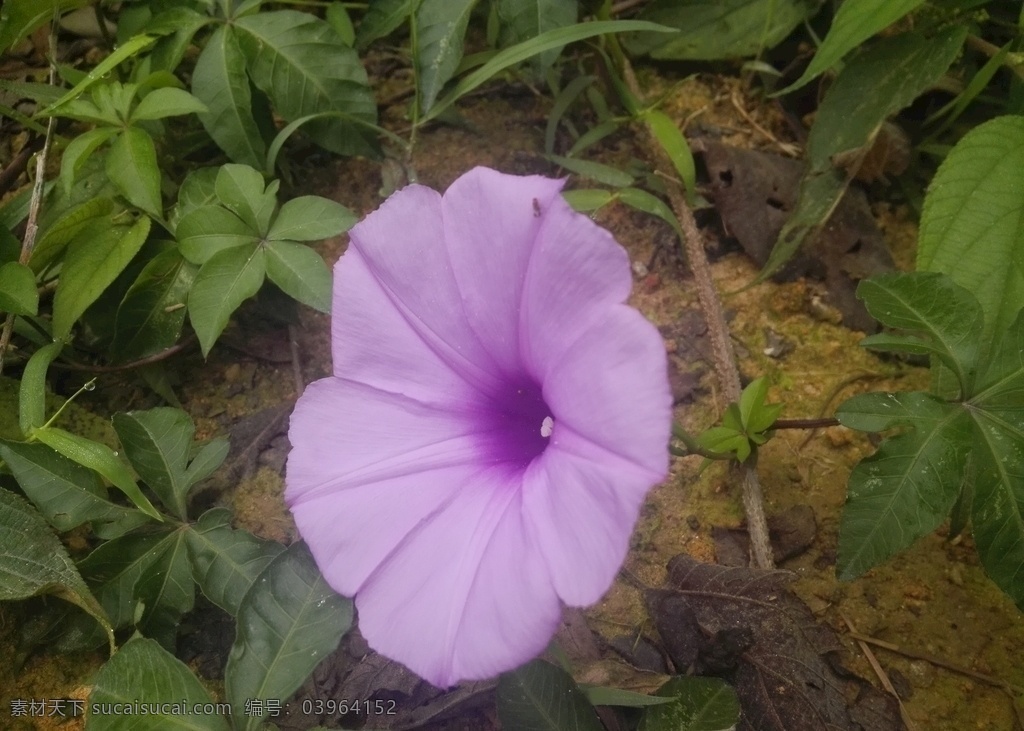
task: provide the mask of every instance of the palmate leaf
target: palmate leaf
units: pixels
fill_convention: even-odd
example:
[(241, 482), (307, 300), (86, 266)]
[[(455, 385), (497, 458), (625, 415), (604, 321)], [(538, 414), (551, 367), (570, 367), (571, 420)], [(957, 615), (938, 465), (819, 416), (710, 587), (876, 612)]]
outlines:
[(265, 244), (266, 258), (266, 271), (268, 278), (290, 297), (326, 314), (330, 312), (332, 287), (331, 272), (319, 254), (307, 245), (285, 241), (272, 241)]
[(353, 617), (352, 601), (338, 595), (327, 585), (304, 544), (300, 542), (293, 545), (273, 559), (253, 582), (239, 605), (236, 639), (230, 653), (225, 674), (225, 688), (236, 718), (247, 720), (238, 727), (247, 731), (261, 727), (264, 716), (256, 715), (246, 716), (244, 712), (247, 699), (279, 699), (289, 697), (303, 682), (321, 660), (336, 648), (341, 638), (351, 625)]
[[(328, 23), (310, 14), (289, 10), (280, 10), (237, 18), (233, 26), (246, 59), (249, 74), (253, 82), (271, 101), (277, 113), (289, 122), (308, 115), (331, 111), (345, 113), (349, 118), (372, 124), (376, 122), (376, 105), (366, 74), (355, 51), (347, 46)], [(345, 119), (325, 119), (309, 123), (306, 130), (318, 145), (342, 155), (372, 154), (376, 151), (375, 142), (361, 125)]]
[(209, 259), (202, 267), (197, 275), (188, 299), (188, 314), (201, 346), (202, 354), (206, 356), (226, 326), (231, 315), (244, 301), (257, 293), (264, 280), (266, 269), (266, 256), (264, 248), (259, 245), (237, 246), (220, 251)]
[(237, 216), (260, 237), (265, 236), (277, 206), (277, 192), (280, 184), (276, 180), (267, 185), (261, 173), (248, 165), (229, 164), (221, 167), (215, 179), (214, 190), (219, 203)]
[[(925, 335), (914, 342), (926, 344), (929, 352), (941, 351), (957, 373), (973, 373), (960, 400), (946, 401), (927, 393), (867, 394), (853, 397), (838, 408), (836, 416), (844, 425), (865, 431), (903, 430), (882, 442), (876, 453), (860, 462), (851, 475), (848, 499), (841, 523), (837, 566), (841, 578), (851, 579), (911, 544), (917, 538), (938, 526), (954, 508), (959, 525), (969, 509), (978, 551), (988, 574), (1019, 606), (1024, 607), (1024, 310), (999, 339), (990, 358), (980, 355), (980, 305), (944, 275), (917, 273), (885, 276), (883, 286), (861, 290), (871, 310)], [(905, 350), (910, 335), (895, 339), (895, 348)], [(868, 346), (877, 347), (880, 341), (869, 339)]]
[(163, 503), (181, 519), (185, 520), (185, 497), (189, 486), (185, 478), (189, 452), (195, 429), (191, 418), (182, 410), (171, 408), (155, 408), (150, 410), (115, 414), (112, 421), (126, 455), (140, 476), (157, 495)]

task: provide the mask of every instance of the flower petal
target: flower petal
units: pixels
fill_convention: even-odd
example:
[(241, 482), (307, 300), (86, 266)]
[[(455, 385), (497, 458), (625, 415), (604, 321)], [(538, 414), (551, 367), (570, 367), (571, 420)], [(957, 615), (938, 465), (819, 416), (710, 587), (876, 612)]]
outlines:
[(445, 238), (452, 270), (462, 296), (469, 325), (498, 366), (508, 373), (521, 372), (518, 325), (522, 291), (530, 258), (546, 211), (555, 203), (565, 206), (559, 194), (565, 181), (536, 176), (510, 176), (487, 168), (477, 167), (457, 179), (444, 194), (442, 204)]
[(535, 250), (528, 269), (522, 297), (519, 328), (521, 352), (527, 368), (538, 381), (546, 382), (548, 371), (581, 334), (604, 315), (609, 306), (626, 302), (632, 285), (627, 253), (608, 232), (583, 215), (573, 211), (562, 197), (553, 200), (543, 219)]
[(296, 405), (290, 422), (289, 439), (293, 446), (288, 459), (286, 499), (298, 527), (332, 588), (351, 596), (403, 538), (423, 520), (446, 503), (475, 467), (481, 437), (473, 432), (472, 422), (461, 414), (439, 410), (410, 399), (337, 378), (328, 378), (309, 385)]
[(365, 585), (356, 598), (361, 631), (373, 649), (400, 662), (438, 687), (448, 687), (459, 681), (491, 677), (522, 664), (542, 652), (556, 630), (560, 617), (561, 607), (550, 581), (545, 559), (523, 525), (518, 475), (490, 470), (471, 477), (447, 506), (417, 527)]
[[(484, 392), (492, 392), (500, 386), (500, 374), (495, 372), (493, 361), (467, 322), (463, 303), (449, 261), (444, 238), (441, 196), (431, 189), (418, 185), (410, 185), (389, 197), (378, 210), (350, 230), (350, 247), (361, 255), (373, 280), (379, 283), (386, 297), (408, 325), (440, 359), (465, 380)], [(348, 296), (340, 277), (336, 286), (335, 303), (345, 304)], [(334, 312), (334, 320), (344, 322), (354, 311)], [(494, 322), (493, 328), (512, 328), (512, 323)], [(346, 344), (335, 335), (336, 350)], [(375, 319), (378, 313), (372, 310), (362, 316)], [(335, 372), (351, 377), (339, 364)], [(382, 330), (378, 330), (378, 338), (387, 331)]]
[(607, 589), (625, 557), (630, 536), (646, 492), (664, 479), (668, 471), (668, 445), (671, 426), (671, 396), (667, 381), (667, 358), (658, 333), (638, 312), (619, 304), (583, 333), (551, 370), (544, 386), (545, 401), (552, 409), (554, 421), (550, 447), (527, 469), (524, 479), (524, 510), (528, 521), (544, 551), (558, 595), (569, 605), (583, 606), (596, 602)]

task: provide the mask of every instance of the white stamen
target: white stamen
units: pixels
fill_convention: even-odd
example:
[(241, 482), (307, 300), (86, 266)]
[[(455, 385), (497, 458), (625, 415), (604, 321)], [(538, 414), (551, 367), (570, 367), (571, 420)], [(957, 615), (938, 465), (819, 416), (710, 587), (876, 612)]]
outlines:
[(554, 422), (552, 416), (546, 416), (542, 422), (541, 427), (541, 436), (546, 438), (551, 436), (553, 429)]

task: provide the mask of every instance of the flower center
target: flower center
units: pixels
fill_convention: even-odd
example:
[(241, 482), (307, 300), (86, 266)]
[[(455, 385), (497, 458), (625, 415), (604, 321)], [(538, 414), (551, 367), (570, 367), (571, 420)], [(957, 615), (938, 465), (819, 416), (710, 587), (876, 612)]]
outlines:
[(504, 463), (524, 468), (547, 448), (554, 429), (554, 421), (551, 410), (544, 401), (540, 386), (531, 380), (512, 383), (505, 391), (492, 399), (485, 411), (485, 422), (482, 430), (486, 435), (486, 448), (490, 461)]

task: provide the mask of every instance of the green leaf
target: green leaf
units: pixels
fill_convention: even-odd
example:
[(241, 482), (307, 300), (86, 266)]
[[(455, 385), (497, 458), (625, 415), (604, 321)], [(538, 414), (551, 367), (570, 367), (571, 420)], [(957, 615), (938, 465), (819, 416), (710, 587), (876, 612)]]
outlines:
[(95, 619), (105, 631), (112, 650), (114, 646), (113, 631), (104, 611), (84, 582), (62, 544), (35, 509), (21, 497), (0, 487), (0, 601), (18, 600), (42, 594), (52, 594), (81, 608)]
[(307, 245), (285, 241), (272, 241), (265, 245), (266, 257), (266, 274), (274, 284), (291, 297), (323, 313), (329, 313), (331, 308), (332, 279), (330, 271), (319, 254)]
[[(125, 709), (123, 713), (91, 714), (88, 723), (89, 731), (229, 731), (230, 726), (223, 716), (207, 712), (215, 707), (210, 695), (188, 667), (153, 640), (136, 636), (129, 641), (100, 669), (89, 697), (89, 708), (96, 706), (112, 708), (116, 704)], [(136, 714), (129, 710), (144, 707), (148, 713)]]
[(747, 431), (761, 431), (760, 429), (754, 430), (750, 428), (752, 419), (764, 405), (767, 396), (769, 385), (768, 379), (764, 377), (759, 377), (747, 385), (741, 393), (739, 402), (740, 422)]
[(254, 581), (239, 605), (236, 639), (229, 656), (225, 676), (225, 688), (236, 718), (245, 718), (244, 730), (260, 728), (264, 716), (244, 716), (244, 710), (247, 699), (287, 699), (305, 680), (320, 661), (336, 648), (341, 638), (351, 625), (353, 617), (352, 601), (338, 595), (327, 585), (304, 544), (300, 542), (293, 545), (273, 559)]
[(533, 38), (500, 51), (481, 67), (463, 77), (447, 95), (435, 103), (420, 121), (424, 123), (439, 116), (461, 97), (485, 83), (503, 70), (545, 51), (599, 35), (643, 30), (656, 32), (673, 33), (675, 29), (643, 21), (618, 20), (614, 21), (592, 21), (547, 31)]
[(671, 161), (691, 203), (695, 196), (696, 188), (696, 176), (695, 165), (692, 153), (685, 138), (674, 121), (662, 112), (655, 110), (650, 110), (643, 116), (661, 146)]
[(318, 196), (301, 196), (288, 201), (284, 204), (271, 226), (266, 238), (272, 241), (278, 240), (293, 241), (316, 241), (339, 235), (350, 229), (359, 219), (351, 210), (332, 200)]
[(107, 499), (105, 487), (95, 472), (72, 461), (46, 445), (0, 440), (0, 456), (10, 469), (22, 490), (43, 514), (47, 521), (58, 531), (66, 532), (88, 521), (96, 523), (118, 523), (126, 527), (135, 527), (150, 520), (141, 512), (112, 503)]
[(74, 324), (85, 311), (107, 288), (124, 269), (139, 250), (147, 237), (150, 227), (150, 218), (143, 217), (131, 224), (114, 223), (110, 218), (105, 217), (92, 220), (69, 246), (63, 265), (53, 304), (53, 328), (55, 338), (64, 339), (68, 337)]
[(119, 361), (126, 362), (141, 359), (161, 352), (175, 344), (180, 336), (186, 312), (185, 302), (199, 267), (184, 259), (179, 251), (173, 249), (162, 252), (148, 262), (129, 289), (117, 310), (114, 338), (110, 350)]
[(102, 543), (78, 564), (83, 576), (91, 586), (115, 628), (127, 627), (135, 621), (139, 602), (145, 604), (145, 611), (150, 611), (151, 607), (139, 594), (139, 585), (144, 577), (158, 568), (169, 544), (167, 539), (179, 531), (165, 531), (157, 533), (132, 533)]
[(171, 88), (159, 88), (152, 91), (143, 98), (132, 112), (129, 118), (129, 124), (142, 120), (152, 120), (175, 116), (191, 114), (203, 114), (209, 111), (206, 105), (193, 95), (181, 89)]
[(624, 203), (640, 211), (654, 215), (660, 218), (672, 227), (682, 242), (684, 236), (679, 222), (671, 208), (658, 197), (641, 189), (626, 187), (616, 192), (616, 196)]
[[(112, 214), (115, 208), (113, 199), (98, 197), (72, 206), (47, 225), (41, 225), (35, 248), (30, 259), (30, 265), (36, 272), (40, 272), (49, 266), (64, 250), (69, 243), (79, 237), (83, 229)], [(110, 227), (110, 219), (99, 225), (102, 230)]]
[(762, 281), (779, 269), (799, 248), (805, 239), (828, 219), (850, 182), (850, 176), (833, 167), (833, 158), (840, 153), (868, 150), (884, 121), (908, 105), (921, 94), (934, 86), (960, 52), (967, 30), (959, 25), (928, 39), (918, 33), (907, 33), (882, 40), (853, 58), (838, 76), (821, 103), (807, 142), (806, 158), (808, 167), (802, 180), (798, 202), (779, 235), (769, 259), (759, 277)]
[(106, 172), (121, 194), (133, 205), (160, 219), (163, 215), (160, 185), (160, 172), (157, 161), (155, 146), (149, 134), (140, 128), (128, 127), (115, 138), (106, 156)]
[(983, 324), (981, 308), (973, 293), (957, 284), (945, 275), (936, 273), (892, 273), (862, 281), (857, 290), (858, 297), (863, 300), (870, 314), (887, 327), (923, 332), (924, 337), (869, 337), (862, 343), (868, 347), (881, 347), (918, 352), (925, 351), (935, 355), (956, 374), (963, 394), (971, 391), (978, 354), (978, 340)]
[(615, 196), (610, 191), (602, 189), (576, 189), (562, 192), (563, 197), (573, 209), (579, 212), (588, 212), (595, 211), (614, 200)]
[(971, 424), (967, 413), (957, 405), (947, 403), (925, 393), (913, 392), (893, 394), (871, 393), (853, 397), (840, 406), (835, 415), (844, 426), (865, 431), (879, 431), (903, 426), (906, 431), (883, 442), (875, 453), (858, 463), (850, 477), (847, 501), (841, 521), (837, 565), (840, 580), (852, 579), (911, 545), (914, 541), (937, 528), (948, 515), (958, 496), (961, 478), (971, 446)]
[(587, 698), (588, 702), (595, 706), (609, 706), (633, 708), (641, 708), (674, 702), (669, 698), (659, 697), (622, 689), (599, 686), (579, 686)]
[(38, 292), (36, 287), (35, 274), (28, 266), (15, 262), (9, 262), (0, 266), (0, 311), (11, 313), (17, 315), (35, 315), (38, 308)]
[(185, 478), (189, 453), (195, 428), (191, 418), (183, 411), (173, 408), (161, 407), (148, 410), (114, 414), (113, 425), (127, 457), (139, 475), (169, 509), (182, 520), (186, 519), (185, 498), (190, 485)]
[(227, 164), (220, 168), (215, 181), (215, 191), (220, 204), (232, 212), (261, 237), (266, 235), (273, 214), (277, 203), (276, 195), (278, 186), (275, 182), (267, 186), (262, 174), (250, 166), (237, 164)]
[(70, 195), (73, 184), (82, 166), (93, 152), (117, 134), (117, 128), (103, 126), (86, 132), (73, 138), (65, 149), (61, 159), (60, 181), (66, 195)]
[(828, 33), (806, 70), (798, 80), (779, 93), (787, 93), (803, 86), (820, 74), (836, 65), (846, 54), (877, 33), (888, 27), (921, 5), (924, 0), (846, 0), (839, 7)]
[(663, 36), (651, 33), (637, 33), (624, 36), (624, 45), (633, 55), (648, 54), (657, 59), (678, 60), (708, 60), (731, 59), (757, 55), (781, 42), (802, 22), (813, 16), (822, 4), (819, 0), (718, 0), (712, 3), (705, 0), (656, 0), (643, 8), (640, 18), (680, 30), (676, 36)]
[(171, 220), (175, 226), (188, 213), (197, 208), (217, 204), (215, 185), (216, 178), (220, 169), (216, 167), (205, 167), (194, 171), (187, 176), (178, 191), (178, 201), (172, 213)]
[(417, 70), (417, 80), (420, 104), (424, 112), (429, 112), (443, 87), (452, 77), (458, 67), (463, 55), (463, 42), (471, 12), (477, 0), (420, 0), (415, 19), (417, 30), (417, 46), (414, 50)]
[(344, 3), (340, 2), (331, 2), (327, 7), (325, 18), (341, 39), (346, 46), (353, 47), (355, 44), (355, 29)]
[(44, 427), (33, 430), (32, 436), (76, 463), (98, 472), (124, 493), (140, 510), (160, 522), (163, 518), (141, 491), (125, 465), (110, 448), (105, 445), (54, 427)]
[[(353, 119), (372, 124), (376, 122), (376, 103), (364, 69), (356, 52), (345, 44), (329, 24), (310, 14), (289, 10), (280, 10), (237, 18), (235, 25), (253, 83), (269, 97), (278, 113), (288, 122), (312, 114), (331, 111), (342, 113)], [(366, 138), (364, 127), (348, 119), (332, 118), (312, 122), (305, 128), (316, 143), (330, 151), (345, 155), (375, 153), (375, 140)]]
[(657, 692), (658, 696), (671, 698), (671, 703), (646, 709), (640, 723), (638, 731), (733, 731), (739, 722), (741, 711), (739, 700), (733, 688), (722, 679), (707, 677), (677, 676), (666, 682)]
[(242, 247), (248, 249), (259, 244), (261, 238), (254, 229), (234, 213), (218, 205), (196, 207), (181, 218), (176, 229), (176, 236), (182, 255), (192, 263), (204, 265), (216, 255), (230, 249)]
[(545, 155), (546, 158), (563, 168), (583, 177), (588, 178), (596, 182), (615, 187), (630, 186), (634, 181), (633, 176), (616, 168), (604, 164), (591, 161), (555, 155)]
[(594, 709), (570, 675), (563, 670), (543, 660), (535, 660), (516, 670), (502, 675), (497, 687), (497, 705), (498, 715), (503, 727), (520, 731), (601, 731), (603, 727)]
[(398, 28), (412, 13), (417, 0), (374, 0), (369, 6), (357, 29), (356, 46), (361, 52), (374, 41), (388, 35)]
[(44, 2), (37, 0), (5, 0), (0, 9), (0, 52), (4, 52), (39, 28), (65, 12), (88, 4), (88, 0), (51, 0)]
[(208, 354), (213, 345), (226, 326), (230, 316), (243, 301), (256, 294), (263, 282), (266, 270), (265, 252), (262, 246), (238, 246), (220, 251), (214, 255), (201, 267), (189, 295), (188, 306), (189, 319), (198, 337), (204, 357)]
[(26, 436), (34, 429), (45, 424), (46, 374), (51, 363), (60, 353), (63, 347), (63, 342), (56, 342), (45, 346), (33, 353), (24, 370), (19, 390), (19, 424), (22, 435)]
[[(503, 45), (510, 45), (529, 40), (547, 31), (573, 25), (577, 20), (577, 0), (497, 0), (496, 7), (501, 26), (501, 40)], [(534, 71), (538, 78), (542, 77), (545, 71), (552, 66), (559, 56), (561, 48), (555, 48), (538, 55), (534, 59)]]
[(994, 342), (996, 334), (1007, 330), (1024, 304), (1024, 228), (1019, 224), (1024, 218), (1024, 193), (1020, 190), (1018, 173), (1024, 163), (1024, 117), (1004, 116), (981, 124), (966, 134), (947, 156), (933, 179), (925, 199), (920, 226), (917, 266), (920, 270), (943, 272), (975, 295), (981, 304), (986, 319), (980, 337), (982, 343)]
[(158, 641), (170, 651), (175, 648), (178, 627), (182, 617), (194, 608), (195, 596), (195, 584), (188, 555), (186, 536), (188, 531), (183, 527), (166, 534), (160, 546), (160, 555), (149, 568), (140, 575), (136, 588), (136, 594), (143, 604), (144, 612), (137, 626), (138, 630)]
[(228, 24), (217, 29), (208, 41), (197, 61), (192, 77), (192, 92), (206, 107), (208, 111), (198, 116), (211, 139), (236, 162), (262, 168), (266, 153), (266, 145), (254, 116), (250, 85), (245, 66), (246, 61), (241, 49), (235, 29)]
[(196, 525), (191, 527), (187, 534), (188, 550), (193, 569), (193, 576), (207, 598), (236, 618), (243, 599), (253, 583), (271, 561), (285, 549), (281, 544), (259, 538), (246, 531), (230, 528), (230, 512), (223, 508), (215, 508), (203, 514)]
[(228, 438), (218, 437), (203, 445), (194, 456), (186, 472), (186, 480), (190, 487), (197, 484), (214, 473), (227, 457), (230, 445)]
[(156, 38), (145, 35), (138, 35), (121, 44), (71, 89), (56, 101), (37, 113), (36, 117), (42, 117), (61, 114), (61, 107), (82, 95), (88, 88), (105, 77), (111, 71), (123, 62), (145, 50), (155, 42)]
[(574, 77), (556, 96), (549, 115), (545, 131), (545, 139), (544, 150), (546, 154), (554, 154), (555, 148), (555, 142), (558, 126), (568, 109), (587, 88), (597, 80), (595, 76), (586, 75)]

